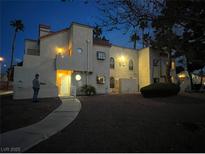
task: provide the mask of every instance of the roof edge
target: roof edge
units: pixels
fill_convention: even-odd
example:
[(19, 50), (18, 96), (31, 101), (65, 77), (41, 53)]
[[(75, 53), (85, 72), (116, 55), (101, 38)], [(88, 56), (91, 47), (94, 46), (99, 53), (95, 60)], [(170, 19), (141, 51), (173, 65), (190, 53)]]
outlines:
[(90, 25), (86, 24), (84, 24), (76, 22), (72, 22), (70, 25), (70, 26), (75, 25), (84, 26), (82, 27), (92, 28), (93, 30), (94, 27)]
[(43, 39), (54, 35), (58, 34), (62, 32), (68, 31), (69, 29), (70, 28), (65, 28), (63, 29), (62, 29), (58, 31), (49, 33), (50, 34), (45, 35), (40, 37), (40, 39)]
[(138, 51), (141, 49), (137, 49), (126, 47), (114, 44), (112, 44), (113, 47), (117, 47), (127, 49)]

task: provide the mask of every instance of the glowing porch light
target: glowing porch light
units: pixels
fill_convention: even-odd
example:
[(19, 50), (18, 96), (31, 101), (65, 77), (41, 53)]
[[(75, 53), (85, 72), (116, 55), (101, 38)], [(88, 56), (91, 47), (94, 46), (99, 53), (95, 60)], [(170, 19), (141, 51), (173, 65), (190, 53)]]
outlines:
[(184, 74), (179, 74), (178, 77), (181, 78), (185, 78), (187, 76)]
[(81, 77), (78, 73), (75, 77), (76, 80), (79, 81), (81, 80)]
[(61, 56), (64, 52), (64, 48), (56, 47), (56, 51), (58, 55), (59, 53)]
[(120, 57), (120, 61), (124, 62), (125, 61), (125, 57), (123, 55)]
[(4, 61), (4, 58), (2, 57), (0, 57), (0, 62)]
[(62, 77), (63, 75), (63, 73), (59, 73), (58, 76), (58, 77)]

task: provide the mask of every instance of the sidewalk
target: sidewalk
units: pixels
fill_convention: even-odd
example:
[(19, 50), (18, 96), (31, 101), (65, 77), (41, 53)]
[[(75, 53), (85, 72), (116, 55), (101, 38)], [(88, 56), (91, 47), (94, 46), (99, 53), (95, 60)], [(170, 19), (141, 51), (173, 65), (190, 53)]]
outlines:
[[(63, 102), (61, 106), (60, 106), (45, 118), (37, 123), (34, 124), (26, 127), (0, 134), (0, 152), (24, 152), (30, 148), (44, 140), (48, 139), (51, 136), (55, 134), (60, 131), (72, 122), (77, 116), (81, 108), (81, 104), (79, 100), (78, 99), (70, 98), (61, 98), (62, 102)], [(11, 151), (12, 149), (10, 148), (14, 148), (19, 149), (16, 151)]]
[(5, 90), (0, 90), (0, 97), (2, 95), (6, 95), (14, 93), (13, 92), (12, 90), (7, 90), (3, 91)]

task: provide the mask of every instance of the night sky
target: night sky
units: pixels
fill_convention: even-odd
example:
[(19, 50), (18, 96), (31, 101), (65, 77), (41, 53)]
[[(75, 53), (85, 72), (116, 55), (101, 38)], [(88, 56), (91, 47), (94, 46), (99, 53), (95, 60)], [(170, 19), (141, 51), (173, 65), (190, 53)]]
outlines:
[[(38, 25), (43, 24), (50, 25), (52, 31), (57, 31), (65, 28), (69, 26), (71, 22), (77, 22), (85, 24), (94, 25), (99, 22), (100, 12), (97, 8), (97, 5), (94, 0), (90, 1), (87, 5), (82, 1), (78, 0), (63, 2), (60, 0), (0, 0), (0, 7), (1, 15), (0, 13), (1, 33), (0, 56), (3, 56), (5, 59), (4, 63), (6, 63), (8, 68), (10, 61), (10, 57), (12, 38), (14, 33), (14, 29), (10, 25), (10, 21), (16, 19), (21, 19), (23, 22), (25, 27), (24, 32), (19, 32), (17, 36), (14, 58), (15, 63), (22, 60), (24, 51), (24, 39), (29, 38), (33, 39), (37, 39), (38, 35)], [(104, 34), (108, 40), (109, 39), (111, 43), (122, 46), (128, 47), (132, 47), (132, 44), (129, 39), (129, 34), (123, 35), (123, 31), (119, 31), (105, 32), (104, 30)], [(140, 44), (137, 46), (140, 47)]]

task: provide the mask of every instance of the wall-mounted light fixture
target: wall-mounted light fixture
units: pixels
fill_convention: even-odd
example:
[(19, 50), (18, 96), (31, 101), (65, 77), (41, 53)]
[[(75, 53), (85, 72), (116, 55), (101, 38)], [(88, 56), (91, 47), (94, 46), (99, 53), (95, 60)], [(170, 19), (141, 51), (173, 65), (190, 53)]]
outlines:
[(121, 62), (125, 62), (125, 57), (122, 55), (121, 54), (120, 60)]
[(126, 57), (122, 55), (119, 57), (119, 65), (122, 67), (126, 66)]
[(65, 51), (65, 49), (64, 48), (56, 47), (56, 50), (57, 54), (63, 55)]
[(81, 77), (78, 73), (75, 77), (76, 81), (80, 81), (81, 79)]

